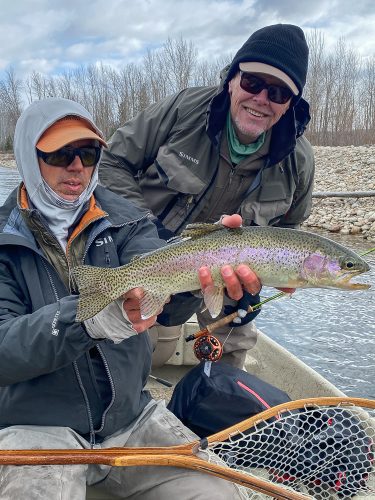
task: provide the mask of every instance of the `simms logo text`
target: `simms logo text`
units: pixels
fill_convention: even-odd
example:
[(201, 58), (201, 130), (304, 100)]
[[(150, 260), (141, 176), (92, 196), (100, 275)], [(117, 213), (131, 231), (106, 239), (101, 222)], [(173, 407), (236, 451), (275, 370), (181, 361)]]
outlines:
[(110, 235), (108, 236), (103, 238), (99, 238), (95, 240), (95, 246), (97, 246), (98, 247), (109, 243), (114, 241)]
[(179, 156), (184, 158), (198, 165), (199, 164), (199, 160), (190, 156), (185, 153), (180, 151), (179, 154)]

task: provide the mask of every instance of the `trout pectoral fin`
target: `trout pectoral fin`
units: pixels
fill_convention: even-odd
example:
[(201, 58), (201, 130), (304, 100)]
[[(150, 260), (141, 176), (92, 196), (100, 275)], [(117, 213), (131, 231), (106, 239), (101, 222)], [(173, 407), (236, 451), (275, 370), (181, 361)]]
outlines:
[(140, 304), (141, 318), (143, 319), (147, 319), (152, 316), (159, 314), (161, 310), (165, 304), (169, 299), (169, 294), (146, 290), (144, 297), (140, 300)]
[(223, 297), (224, 291), (223, 287), (213, 286), (208, 286), (203, 292), (203, 296), (205, 304), (209, 312), (213, 318), (217, 317), (220, 313), (222, 309), (223, 305)]

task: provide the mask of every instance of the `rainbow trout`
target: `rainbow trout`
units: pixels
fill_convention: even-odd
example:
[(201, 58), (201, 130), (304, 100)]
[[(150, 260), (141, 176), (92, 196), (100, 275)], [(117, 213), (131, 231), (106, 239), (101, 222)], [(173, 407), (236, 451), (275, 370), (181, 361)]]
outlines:
[(350, 282), (351, 278), (369, 270), (369, 266), (361, 257), (351, 250), (327, 238), (311, 233), (299, 230), (270, 227), (245, 227), (230, 229), (217, 224), (192, 224), (186, 228), (181, 237), (159, 249), (136, 257), (124, 266), (112, 269), (89, 266), (77, 266), (72, 272), (80, 294), (76, 320), (81, 321), (92, 317), (112, 301), (135, 287), (143, 287), (145, 294), (140, 305), (143, 320), (158, 313), (171, 294), (199, 290), (198, 269), (204, 265), (210, 268), (215, 286), (207, 289), (203, 295), (206, 306), (212, 316), (216, 317), (221, 312), (223, 301), (223, 282), (220, 272), (222, 266), (228, 264), (235, 266), (244, 263), (249, 265), (265, 286), (288, 288), (303, 288), (307, 287), (336, 288), (347, 290), (356, 290), (367, 289), (370, 285)]

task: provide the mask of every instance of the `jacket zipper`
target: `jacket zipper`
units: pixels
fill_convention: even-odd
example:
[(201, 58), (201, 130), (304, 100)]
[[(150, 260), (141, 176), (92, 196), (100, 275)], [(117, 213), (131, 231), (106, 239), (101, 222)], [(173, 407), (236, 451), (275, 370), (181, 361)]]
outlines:
[(234, 174), (235, 174), (235, 168), (236, 167), (232, 166), (229, 174), (229, 186), (231, 186)]
[[(90, 445), (92, 448), (95, 444), (95, 432), (93, 424), (92, 415), (87, 395), (82, 383), (77, 363), (74, 360), (73, 365), (74, 369), (79, 386), (83, 395), (86, 406), (86, 410), (88, 415), (89, 426), (90, 432)], [(43, 257), (42, 263), (45, 269), (51, 285), (56, 300), (58, 303), (60, 299), (58, 293), (51, 274)], [(58, 329), (56, 329), (56, 324), (52, 324), (52, 332), (54, 335), (58, 335)], [(58, 318), (56, 313), (54, 320)]]
[(188, 215), (190, 208), (191, 204), (192, 205), (194, 198), (194, 196), (192, 195), (190, 195), (187, 200), (187, 202), (185, 206), (185, 215)]
[(105, 249), (105, 262), (108, 267), (110, 267), (110, 257), (109, 253), (107, 249)]
[(44, 267), (50, 282), (52, 290), (54, 294), (56, 301), (59, 301), (60, 298), (57, 292), (57, 290), (52, 278), (52, 276), (47, 266), (44, 256), (42, 256), (42, 263)]
[[(69, 285), (69, 290), (71, 294), (74, 290), (74, 282), (72, 282), (72, 277), (71, 266), (69, 256), (69, 250), (75, 238), (68, 244), (70, 245), (66, 247), (68, 251), (65, 256), (65, 254), (64, 254), (67, 264), (68, 269)], [(88, 226), (91, 223), (101, 219), (108, 215), (106, 212), (105, 215), (101, 215), (96, 217), (96, 218), (91, 219), (88, 223), (83, 226), (82, 229), (79, 234), (81, 234)]]
[(112, 392), (112, 397), (110, 402), (108, 406), (104, 412), (103, 413), (101, 421), (101, 427), (95, 432), (100, 432), (104, 428), (106, 415), (114, 403), (114, 402), (116, 398), (116, 392), (112, 377), (110, 371), (107, 360), (102, 350), (99, 345), (96, 345), (96, 346), (103, 361), (104, 366), (109, 380)]
[(92, 414), (87, 394), (83, 385), (80, 375), (77, 363), (78, 362), (74, 361), (73, 365), (78, 383), (84, 398), (86, 404), (86, 408), (89, 422), (90, 436), (90, 446), (94, 448), (95, 442), (95, 432), (93, 423)]
[[(215, 174), (206, 188), (199, 198), (199, 199), (195, 200), (195, 203), (193, 203), (194, 199), (194, 197), (192, 194), (189, 198), (188, 203), (185, 208), (185, 218), (179, 225), (174, 232), (177, 236), (179, 233), (183, 228), (186, 224), (186, 221), (189, 221), (189, 219), (196, 207), (204, 198), (207, 192), (208, 192), (212, 185), (216, 176), (216, 174)], [(191, 209), (189, 207), (193, 206)], [(165, 214), (165, 218), (167, 214)], [(173, 208), (172, 206), (171, 209)]]

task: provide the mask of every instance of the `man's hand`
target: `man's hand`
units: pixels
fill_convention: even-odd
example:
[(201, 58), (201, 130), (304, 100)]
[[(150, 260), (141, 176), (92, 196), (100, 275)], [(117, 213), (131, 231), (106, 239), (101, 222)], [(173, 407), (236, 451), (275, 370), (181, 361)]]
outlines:
[[(253, 295), (258, 294), (261, 288), (261, 284), (255, 273), (245, 264), (240, 264), (235, 271), (231, 265), (226, 265), (221, 268), (221, 272), (226, 288), (228, 296), (234, 300), (240, 300), (243, 295), (243, 288)], [(200, 268), (198, 272), (202, 290), (210, 286), (213, 286), (212, 276), (208, 267), (205, 266)], [(220, 223), (225, 226), (231, 228), (241, 227), (242, 223), (242, 217), (237, 214), (232, 215), (226, 215), (221, 218)]]
[(140, 332), (135, 330), (126, 314), (123, 305), (125, 301), (121, 298), (118, 299), (113, 301), (91, 318), (83, 321), (84, 326), (88, 335), (94, 339), (100, 340), (107, 339), (111, 340), (116, 344), (121, 342)]
[[(240, 300), (243, 295), (243, 289), (254, 295), (258, 294), (261, 289), (261, 283), (256, 274), (252, 271), (250, 267), (244, 264), (240, 264), (235, 270), (230, 265), (226, 265), (221, 268), (221, 272), (226, 288), (228, 296), (234, 300)], [(242, 223), (242, 217), (238, 214), (231, 215), (226, 215), (221, 218), (220, 223), (225, 226), (231, 228), (241, 227)], [(202, 290), (213, 285), (212, 277), (209, 268), (205, 266), (199, 269), (199, 277)], [(286, 293), (293, 293), (296, 289), (286, 288), (278, 288)]]
[[(245, 264), (241, 264), (234, 270), (232, 266), (226, 265), (221, 268), (221, 272), (228, 296), (234, 300), (240, 300), (243, 295), (243, 288), (253, 295), (259, 293), (261, 286), (259, 279), (253, 271)], [(202, 290), (214, 285), (214, 284), (209, 267), (203, 266), (198, 271), (199, 278)]]
[(223, 215), (220, 220), (220, 224), (221, 224), (229, 228), (233, 228), (240, 227), (242, 226), (243, 219), (242, 221), (242, 216), (238, 214), (234, 214), (232, 215)]
[(152, 316), (147, 319), (142, 319), (140, 311), (140, 301), (144, 295), (144, 291), (141, 287), (139, 287), (129, 290), (129, 291), (123, 295), (124, 302), (123, 303), (123, 308), (129, 320), (132, 324), (133, 329), (139, 333), (144, 331), (154, 325), (156, 321), (157, 315)]
[[(238, 214), (234, 214), (232, 215), (224, 215), (221, 219), (220, 223), (225, 226), (230, 228), (234, 228), (242, 226), (242, 217)], [(254, 276), (251, 277), (249, 273), (243, 267), (240, 271), (240, 275), (242, 273), (246, 274), (243, 277), (248, 286), (243, 287), (253, 295), (259, 292), (261, 287), (260, 282), (259, 283), (260, 286), (258, 291), (255, 290), (255, 292), (251, 290), (255, 284), (253, 280)], [(285, 293), (294, 293), (296, 289), (294, 288), (277, 288)], [(240, 266), (236, 270), (237, 271), (239, 270)], [(251, 268), (247, 268), (248, 270)]]

